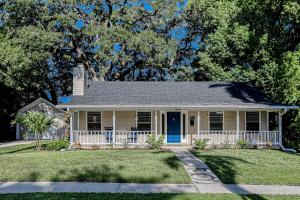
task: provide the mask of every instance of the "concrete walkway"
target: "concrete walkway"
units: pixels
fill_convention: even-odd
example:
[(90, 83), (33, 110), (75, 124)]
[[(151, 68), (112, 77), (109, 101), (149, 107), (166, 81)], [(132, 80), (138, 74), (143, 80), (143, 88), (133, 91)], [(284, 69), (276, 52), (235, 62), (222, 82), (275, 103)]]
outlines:
[(19, 145), (24, 144), (29, 144), (35, 142), (31, 140), (20, 140), (18, 141), (14, 141), (10, 142), (0, 143), (0, 148), (3, 147), (7, 147)]
[(212, 170), (202, 161), (195, 156), (184, 147), (169, 147), (176, 155), (182, 162), (184, 166), (191, 178), (194, 184), (201, 184), (205, 183), (206, 184), (210, 184), (221, 183), (220, 179), (216, 176)]
[(226, 193), (249, 194), (256, 194), (289, 195), (300, 195), (300, 186), (288, 186), (266, 185), (242, 185), (222, 184), (218, 183), (214, 184), (140, 184), (118, 183), (89, 183), (67, 182), (0, 182), (0, 193), (23, 193), (46, 192), (56, 192), (54, 193), (65, 192), (71, 193), (78, 192), (93, 192), (98, 193), (102, 192), (115, 193)]

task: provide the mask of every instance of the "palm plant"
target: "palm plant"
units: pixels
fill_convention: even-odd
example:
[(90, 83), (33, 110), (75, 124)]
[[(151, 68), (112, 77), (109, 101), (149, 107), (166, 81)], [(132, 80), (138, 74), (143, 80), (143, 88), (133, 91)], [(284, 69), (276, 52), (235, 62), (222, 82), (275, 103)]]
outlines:
[(50, 117), (45, 114), (41, 112), (34, 111), (30, 111), (23, 114), (18, 114), (15, 121), (23, 125), (31, 132), (35, 134), (36, 146), (36, 150), (41, 150), (41, 141), (43, 134), (53, 126), (55, 126), (55, 121), (53, 117)]

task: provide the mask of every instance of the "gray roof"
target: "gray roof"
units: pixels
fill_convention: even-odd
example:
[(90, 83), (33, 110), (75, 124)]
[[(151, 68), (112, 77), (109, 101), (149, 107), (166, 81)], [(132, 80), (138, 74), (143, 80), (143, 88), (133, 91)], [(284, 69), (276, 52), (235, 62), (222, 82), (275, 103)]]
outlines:
[(57, 112), (65, 113), (65, 111), (56, 107), (55, 105), (48, 101), (43, 98), (38, 98), (38, 99), (27, 105), (22, 108), (17, 112), (22, 113), (23, 113), (33, 108), (39, 104), (41, 103), (45, 103), (47, 105), (52, 107), (57, 110)]
[(91, 81), (88, 88), (85, 92), (85, 96), (73, 96), (70, 102), (59, 105), (62, 107), (70, 106), (109, 107), (109, 106), (116, 107), (167, 107), (219, 107), (260, 108), (265, 108), (284, 107), (284, 105), (274, 103), (266, 96), (253, 87), (244, 83), (234, 82), (121, 82), (117, 81), (107, 82), (95, 82)]

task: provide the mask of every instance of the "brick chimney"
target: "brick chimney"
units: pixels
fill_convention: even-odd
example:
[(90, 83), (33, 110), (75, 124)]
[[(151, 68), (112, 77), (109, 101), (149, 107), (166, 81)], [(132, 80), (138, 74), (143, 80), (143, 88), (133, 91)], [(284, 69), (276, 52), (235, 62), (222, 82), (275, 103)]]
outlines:
[(77, 66), (73, 68), (73, 96), (82, 96), (84, 95), (87, 88), (87, 73), (84, 69), (84, 68), (83, 64), (78, 64)]

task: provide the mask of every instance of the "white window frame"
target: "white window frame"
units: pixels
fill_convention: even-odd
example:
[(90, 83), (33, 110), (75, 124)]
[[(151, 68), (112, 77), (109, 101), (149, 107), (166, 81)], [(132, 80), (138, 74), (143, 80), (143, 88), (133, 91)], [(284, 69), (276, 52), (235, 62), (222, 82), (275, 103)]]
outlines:
[(152, 123), (153, 119), (152, 121), (153, 113), (152, 112), (154, 111), (144, 110), (139, 110), (137, 111), (136, 112), (136, 118), (135, 116), (136, 120), (136, 127), (138, 130), (138, 113), (141, 112), (146, 112), (150, 113), (150, 130), (146, 130), (148, 131), (152, 131), (153, 130)]
[[(245, 131), (249, 131), (247, 129), (247, 112), (258, 112), (259, 114), (259, 128), (258, 132), (262, 131), (261, 130), (261, 124), (262, 126), (261, 121), (261, 111), (259, 110), (255, 110), (251, 111), (253, 110), (247, 110), (249, 111), (245, 111)], [(257, 131), (252, 131), (255, 132)]]
[(222, 130), (211, 130), (214, 131), (224, 131), (224, 111), (212, 111), (208, 111), (208, 127), (209, 131), (211, 131), (210, 120), (210, 118), (211, 112), (222, 112)]
[[(102, 129), (102, 119), (103, 121), (102, 116), (102, 111), (86, 111), (86, 129), (89, 131), (101, 131)], [(88, 119), (88, 113), (100, 113), (100, 130), (89, 130), (88, 125), (89, 124)]]

